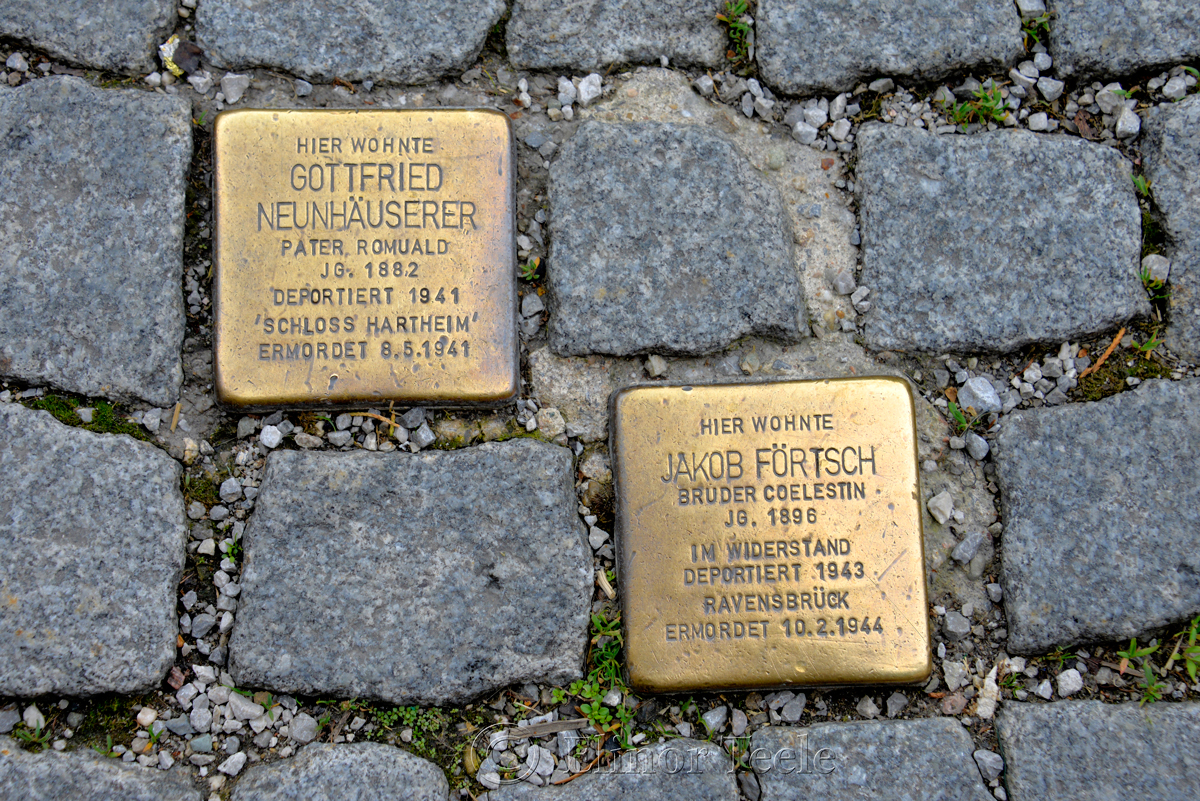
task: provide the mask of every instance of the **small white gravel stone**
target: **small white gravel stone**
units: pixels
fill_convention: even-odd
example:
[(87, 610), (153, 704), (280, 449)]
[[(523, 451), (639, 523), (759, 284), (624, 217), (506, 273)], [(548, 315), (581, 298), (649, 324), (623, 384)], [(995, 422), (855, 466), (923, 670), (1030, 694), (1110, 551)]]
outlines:
[(794, 137), (802, 144), (811, 145), (816, 141), (818, 134), (817, 129), (806, 122), (801, 121), (796, 123), (793, 132)]
[(870, 696), (863, 696), (856, 706), (856, 709), (861, 716), (869, 719), (873, 719), (879, 715), (880, 710), (874, 701)]
[(1057, 678), (1057, 686), (1058, 692), (1061, 697), (1068, 697), (1079, 691), (1083, 688), (1083, 683), (1082, 678), (1078, 670), (1071, 668), (1061, 672)]
[(602, 77), (597, 73), (591, 73), (582, 80), (578, 88), (578, 100), (580, 105), (585, 108), (598, 98), (599, 98), (602, 92)]
[(219, 765), (217, 770), (222, 773), (229, 776), (237, 776), (245, 765), (247, 760), (247, 756), (245, 752), (240, 751), (231, 756)]
[(954, 503), (949, 491), (944, 491), (929, 499), (927, 503), (927, 507), (930, 513), (939, 524), (945, 524), (950, 518), (953, 512)]
[(230, 72), (226, 74), (221, 80), (221, 88), (224, 95), (226, 104), (231, 105), (235, 104), (239, 102), (250, 85), (251, 79), (249, 75), (241, 75)]
[(1171, 261), (1162, 255), (1156, 254), (1150, 254), (1143, 258), (1141, 264), (1143, 270), (1148, 274), (1151, 279), (1166, 282), (1169, 278), (1171, 266)]
[(662, 356), (655, 354), (651, 354), (646, 361), (645, 367), (647, 374), (651, 377), (661, 377), (666, 375), (668, 369), (668, 365), (666, 361)]
[(1004, 768), (1004, 760), (1000, 755), (992, 751), (980, 749), (975, 751), (973, 755), (975, 761), (979, 768), (984, 779), (989, 782), (998, 779)]
[(1051, 78), (1043, 76), (1037, 80), (1037, 89), (1044, 99), (1048, 102), (1052, 102), (1062, 96), (1064, 88), (1064, 82)]
[(279, 446), (282, 442), (283, 436), (276, 426), (267, 425), (263, 427), (259, 435), (259, 440), (262, 445), (269, 449), (273, 449)]
[(1121, 112), (1116, 122), (1115, 131), (1116, 136), (1120, 139), (1127, 139), (1137, 136), (1140, 131), (1141, 125), (1141, 119), (1132, 109), (1124, 108)]
[(720, 732), (723, 728), (726, 722), (728, 715), (728, 707), (723, 705), (711, 710), (703, 715), (702, 719), (707, 729), (710, 734)]

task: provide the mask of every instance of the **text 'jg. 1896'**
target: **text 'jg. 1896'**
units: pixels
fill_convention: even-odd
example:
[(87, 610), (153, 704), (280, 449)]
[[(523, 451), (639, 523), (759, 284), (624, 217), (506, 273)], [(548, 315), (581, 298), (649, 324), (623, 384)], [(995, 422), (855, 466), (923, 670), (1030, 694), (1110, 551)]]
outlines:
[(512, 136), (507, 116), (487, 110), (289, 111), (241, 110), (220, 114), (214, 126), (215, 265), (214, 362), (218, 398), (226, 406), (248, 408), (275, 406), (314, 407), (395, 402), (420, 405), (489, 406), (510, 400), (517, 388), (516, 289), (514, 263)]
[(617, 500), (616, 520), (628, 666), (633, 686), (652, 691), (916, 682), (928, 677), (931, 665), (913, 404), (910, 388), (901, 379), (871, 378), (744, 385), (637, 387), (614, 395), (612, 447)]

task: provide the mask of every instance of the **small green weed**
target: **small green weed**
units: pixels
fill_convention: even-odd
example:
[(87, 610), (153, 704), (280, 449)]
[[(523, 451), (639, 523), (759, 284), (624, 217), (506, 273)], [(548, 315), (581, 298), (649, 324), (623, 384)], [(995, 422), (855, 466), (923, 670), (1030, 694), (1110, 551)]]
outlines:
[(749, 0), (726, 0), (724, 12), (716, 15), (717, 20), (721, 22), (726, 26), (730, 47), (726, 54), (728, 60), (736, 66), (748, 61), (749, 55), (749, 45), (751, 33), (750, 26), (741, 20), (749, 11)]
[(1072, 653), (1060, 647), (1056, 647), (1052, 653), (1046, 655), (1045, 659), (1048, 661), (1053, 661), (1057, 663), (1060, 669), (1065, 662), (1074, 656)]
[(439, 740), (448, 733), (451, 720), (447, 713), (438, 708), (422, 709), (416, 706), (386, 708), (368, 708), (375, 718), (379, 728), (367, 736), (378, 738), (385, 732), (408, 728), (412, 733), (412, 738), (408, 745), (416, 753), (424, 758), (433, 759), (436, 755)]
[(1152, 646), (1142, 647), (1137, 646), (1137, 638), (1132, 638), (1129, 647), (1124, 650), (1118, 650), (1117, 655), (1123, 659), (1122, 666), (1130, 660), (1138, 658), (1143, 658), (1156, 652), (1159, 646), (1156, 644)]
[(1188, 643), (1182, 652), (1187, 672), (1193, 683), (1197, 683), (1197, 673), (1200, 668), (1200, 631), (1200, 615), (1191, 621), (1187, 634)]
[(968, 419), (961, 408), (955, 402), (951, 401), (948, 404), (948, 409), (955, 424), (956, 429), (956, 433), (960, 434), (964, 433), (975, 425), (979, 420), (978, 416)]
[(1119, 672), (1123, 673), (1129, 662), (1133, 660), (1139, 660), (1143, 676), (1142, 682), (1143, 694), (1139, 705), (1160, 701), (1165, 684), (1156, 675), (1154, 663), (1148, 658), (1159, 650), (1159, 645), (1155, 644), (1143, 647), (1138, 646), (1136, 638), (1132, 638), (1127, 649), (1117, 651), (1117, 655), (1121, 657)]
[(102, 756), (109, 758), (113, 758), (120, 755), (113, 751), (114, 744), (111, 735), (106, 735), (106, 746), (102, 749), (101, 747), (93, 745), (91, 748)]
[(1050, 22), (1054, 15), (1048, 12), (1037, 17), (1024, 20), (1022, 24), (1022, 32), (1025, 40), (1024, 42), (1026, 49), (1029, 49), (1031, 40), (1035, 43), (1041, 43), (1041, 37), (1050, 35)]
[(1187, 72), (1191, 74), (1198, 79), (1200, 79), (1200, 71), (1195, 68), (1188, 66), (1184, 66), (1183, 69)]
[(981, 88), (974, 90), (975, 100), (967, 101), (953, 105), (949, 110), (951, 116), (955, 123), (965, 129), (968, 124), (977, 120), (981, 122), (1002, 122), (1009, 112), (1007, 102), (1004, 98), (999, 84), (994, 84), (989, 88)]
[(1139, 277), (1145, 289), (1150, 296), (1151, 301), (1166, 299), (1168, 295), (1164, 290), (1165, 284), (1162, 280), (1152, 276), (1148, 268), (1139, 268)]
[(1141, 196), (1146, 198), (1150, 198), (1150, 187), (1151, 181), (1144, 176), (1136, 174), (1132, 176), (1132, 180), (1136, 189)]
[(1142, 668), (1144, 675), (1142, 683), (1143, 693), (1139, 705), (1143, 706), (1147, 703), (1152, 703), (1161, 700), (1163, 691), (1166, 685), (1156, 676), (1154, 665), (1149, 659), (1145, 659), (1142, 664)]
[(540, 267), (541, 258), (537, 257), (529, 260), (526, 264), (518, 266), (521, 279), (528, 282), (532, 282), (538, 279), (538, 271)]
[(1158, 346), (1162, 344), (1164, 340), (1158, 336), (1156, 331), (1145, 343), (1139, 344), (1135, 343), (1134, 347), (1142, 353), (1143, 357), (1148, 358)]
[(44, 730), (41, 726), (31, 730), (22, 726), (21, 728), (17, 728), (12, 731), (12, 736), (23, 743), (26, 748), (40, 751), (48, 746), (52, 733), (49, 729)]
[[(85, 404), (74, 398), (49, 394), (24, 403), (28, 408), (47, 411), (60, 422), (96, 433), (124, 434), (145, 441), (150, 439), (149, 434), (140, 427), (128, 421), (113, 404), (100, 400)], [(92, 422), (84, 424), (76, 409), (87, 404), (93, 409)]]

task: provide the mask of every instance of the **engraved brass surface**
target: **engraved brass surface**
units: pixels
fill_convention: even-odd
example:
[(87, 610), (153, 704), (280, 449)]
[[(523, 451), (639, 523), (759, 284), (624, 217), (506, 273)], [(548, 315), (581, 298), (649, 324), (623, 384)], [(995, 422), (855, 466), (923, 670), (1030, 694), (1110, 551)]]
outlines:
[(514, 187), (511, 127), (505, 114), (488, 110), (340, 111), (237, 110), (220, 114), (214, 127), (215, 266), (214, 305), (214, 362), (218, 400), (232, 407), (361, 405), (390, 402), (464, 406), (500, 404), (515, 395), (518, 377), (513, 229)]
[(868, 378), (713, 386), (657, 386), (626, 389), (614, 395), (612, 446), (616, 492), (616, 523), (628, 669), (633, 686), (650, 692), (924, 681), (931, 669), (913, 402), (908, 385), (899, 378)]

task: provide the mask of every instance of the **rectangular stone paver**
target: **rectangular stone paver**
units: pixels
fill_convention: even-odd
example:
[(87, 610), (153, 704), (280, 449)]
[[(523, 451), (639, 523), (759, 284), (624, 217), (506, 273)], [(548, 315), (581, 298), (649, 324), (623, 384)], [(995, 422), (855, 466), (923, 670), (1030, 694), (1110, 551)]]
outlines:
[(176, 5), (172, 0), (57, 0), (49, 3), (34, 3), (27, 0), (0, 0), (0, 36), (11, 37), (64, 60), (102, 70), (143, 74), (155, 69), (157, 47), (170, 33), (177, 20)]
[(178, 767), (165, 771), (126, 764), (117, 759), (103, 757), (91, 749), (82, 746), (73, 752), (64, 754), (49, 750), (36, 754), (23, 750), (13, 739), (0, 736), (0, 797), (28, 801), (61, 801), (65, 799), (77, 799), (113, 801), (200, 801), (204, 796), (193, 782), (186, 768)]
[(688, 65), (715, 68), (723, 64), (727, 42), (726, 34), (716, 19), (718, 5), (708, 0), (657, 0), (651, 3), (605, 0), (565, 3), (554, 0), (517, 0), (506, 28), (507, 52), (514, 66), (533, 69), (554, 69), (601, 70), (613, 64), (632, 63), (659, 63), (660, 56), (666, 55), (672, 65)]
[(792, 258), (792, 231), (777, 191), (726, 139), (696, 126), (647, 123), (586, 123), (564, 144), (551, 168), (551, 262), (555, 265), (548, 278), (551, 296), (550, 345), (559, 355), (661, 353), (700, 354), (714, 351), (745, 335), (756, 334), (794, 341), (808, 334), (803, 292)]
[(1050, 22), (1050, 35), (1047, 43), (1059, 77), (1083, 79), (1117, 77), (1159, 66), (1167, 66), (1200, 58), (1200, 4), (1185, 0), (1052, 0), (1047, 4), (1054, 15)]
[(0, 91), (0, 204), (0, 375), (46, 384), (83, 394), (142, 400), (163, 408), (176, 402), (182, 378), (180, 350), (185, 322), (181, 285), (185, 181), (191, 154), (190, 106), (185, 100), (137, 90), (103, 90), (71, 76), (35, 81), (17, 89)]
[(570, 451), (526, 438), (453, 451), (394, 456), (362, 452), (339, 455), (290, 451), (272, 453), (248, 530), (240, 607), (229, 645), (231, 674), (239, 684), (307, 694), (374, 697), (397, 703), (439, 704), (465, 701), (494, 688), (534, 680), (560, 685), (580, 676), (593, 581), (591, 555), (576, 511)]
[(273, 67), (316, 81), (329, 82), (336, 78), (354, 82), (370, 79), (395, 83), (421, 83), (466, 70), (479, 54), (490, 28), (499, 20), (505, 9), (504, 0), (462, 0), (448, 4), (439, 0), (410, 0), (384, 3), (361, 0), (332, 4), (318, 0), (203, 0), (197, 9), (197, 37), (214, 63), (227, 68)]
[(294, 758), (248, 767), (238, 781), (230, 797), (234, 801), (340, 801), (344, 799), (390, 798), (417, 801), (445, 801), (449, 791), (448, 782), (439, 767), (398, 747), (374, 743), (333, 744), (315, 743), (303, 748)]
[(579, 778), (559, 787), (535, 787), (527, 783), (513, 782), (489, 793), (490, 801), (592, 801), (596, 799), (647, 799), (651, 801), (736, 801), (739, 797), (732, 764), (727, 754), (716, 744), (688, 739), (674, 739), (630, 752), (624, 752), (612, 764), (594, 768)]
[(0, 475), (5, 475), (5, 490), (0, 495), (0, 695), (34, 696), (46, 693), (83, 694), (145, 691), (157, 685), (174, 660), (177, 631), (176, 591), (183, 565), (186, 536), (180, 465), (159, 449), (123, 436), (95, 434), (61, 425), (48, 414), (9, 404), (0, 405)]
[(1035, 342), (1056, 342), (1107, 330), (1150, 312), (1148, 297), (1138, 278), (1142, 225), (1127, 161), (1113, 149), (1070, 138), (1004, 130), (972, 136), (939, 136), (923, 130), (878, 124), (864, 127), (858, 138), (863, 251), (862, 284), (870, 288), (873, 308), (865, 319), (865, 339), (873, 348), (930, 351), (1011, 351)]
[(1009, 626), (1009, 649), (1016, 654), (1043, 653), (1056, 647), (1097, 640), (1120, 640), (1200, 614), (1200, 550), (1196, 549), (1200, 518), (1200, 475), (1195, 458), (1200, 449), (1200, 380), (1183, 382), (1149, 381), (1137, 389), (1102, 401), (1014, 413), (1003, 421), (995, 456), (1004, 509), (1002, 582)]
[(1200, 194), (1195, 190), (1200, 181), (1200, 96), (1192, 96), (1178, 103), (1160, 105), (1146, 113), (1141, 142), (1145, 174), (1150, 182), (1152, 194), (1170, 243), (1166, 255), (1172, 262), (1170, 270), (1170, 312), (1166, 343), (1173, 352), (1192, 362), (1200, 361), (1200, 226)]
[(1005, 784), (1011, 801), (1126, 801), (1180, 801), (1195, 797), (1200, 765), (1200, 703), (1160, 703), (1141, 707), (1135, 704), (1110, 705), (1099, 702), (1058, 702), (1050, 704), (1013, 703), (1003, 706), (997, 718), (997, 732), (1006, 767)]
[(1017, 8), (1006, 0), (984, 0), (968, 3), (948, 3), (937, 0), (821, 0), (802, 2), (795, 0), (760, 0), (755, 18), (759, 65), (763, 79), (774, 87), (793, 94), (848, 91), (859, 82), (885, 76), (910, 77), (931, 81), (955, 71), (996, 71), (1014, 62), (1023, 49)]
[(973, 741), (957, 719), (936, 718), (910, 721), (863, 721), (848, 723), (822, 723), (805, 728), (771, 727), (758, 730), (751, 739), (750, 761), (762, 789), (762, 801), (798, 801), (815, 798), (874, 798), (901, 801), (987, 801), (990, 797), (972, 756)]

